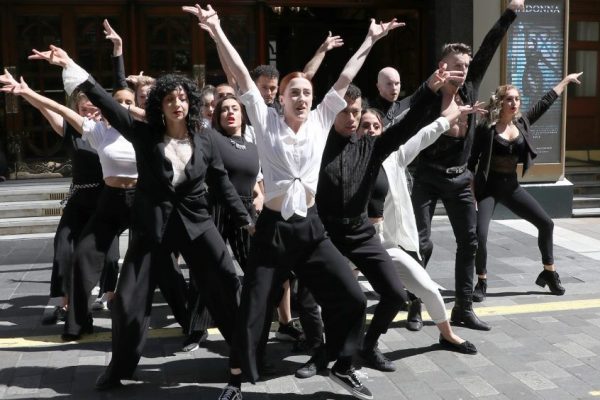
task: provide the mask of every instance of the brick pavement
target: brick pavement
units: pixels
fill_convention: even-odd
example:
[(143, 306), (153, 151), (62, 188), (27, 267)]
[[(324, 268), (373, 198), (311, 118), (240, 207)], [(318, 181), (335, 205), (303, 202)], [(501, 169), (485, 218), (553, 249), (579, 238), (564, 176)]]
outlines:
[[(361, 368), (365, 382), (378, 400), (395, 399), (591, 399), (600, 397), (600, 296), (597, 291), (600, 280), (600, 219), (564, 219), (556, 221), (555, 260), (567, 292), (563, 297), (553, 297), (533, 283), (541, 267), (535, 238), (526, 224), (513, 220), (492, 222), (489, 240), (489, 296), (486, 302), (477, 306), (479, 315), (492, 324), (492, 332), (481, 332), (456, 328), (459, 335), (475, 343), (480, 351), (475, 357), (441, 350), (436, 344), (439, 332), (430, 321), (420, 333), (408, 332), (400, 321), (381, 339), (380, 348), (399, 366), (395, 373), (383, 373), (366, 368)], [(109, 312), (95, 313), (96, 334), (81, 344), (62, 344), (59, 337), (62, 326), (41, 326), (40, 321), (47, 299), (51, 266), (52, 242), (48, 239), (23, 241), (0, 241), (0, 399), (51, 398), (55, 397), (79, 399), (215, 399), (226, 379), (227, 347), (219, 334), (212, 334), (205, 346), (192, 353), (180, 353), (181, 337), (166, 305), (158, 298), (153, 313), (153, 338), (149, 340), (137, 372), (138, 381), (129, 383), (124, 389), (107, 393), (94, 392), (93, 383), (110, 359)], [(306, 355), (292, 353), (290, 344), (272, 341), (268, 351), (269, 357), (276, 363), (281, 375), (253, 385), (244, 384), (244, 399), (274, 399), (278, 400), (351, 398), (322, 375), (304, 381), (293, 378), (293, 371), (307, 359)], [(455, 244), (447, 219), (436, 217), (433, 230), (435, 248), (429, 271), (434, 279), (444, 287), (452, 288)], [(444, 291), (450, 309), (452, 291)]]

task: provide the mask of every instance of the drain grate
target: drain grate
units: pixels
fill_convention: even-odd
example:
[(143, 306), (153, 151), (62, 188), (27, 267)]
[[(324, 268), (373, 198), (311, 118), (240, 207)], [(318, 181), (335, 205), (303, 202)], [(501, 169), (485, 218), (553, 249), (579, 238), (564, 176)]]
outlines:
[(62, 213), (62, 209), (60, 208), (47, 208), (43, 209), (43, 215), (46, 216), (60, 216)]
[(49, 193), (49, 199), (52, 200), (63, 200), (67, 195), (67, 193)]

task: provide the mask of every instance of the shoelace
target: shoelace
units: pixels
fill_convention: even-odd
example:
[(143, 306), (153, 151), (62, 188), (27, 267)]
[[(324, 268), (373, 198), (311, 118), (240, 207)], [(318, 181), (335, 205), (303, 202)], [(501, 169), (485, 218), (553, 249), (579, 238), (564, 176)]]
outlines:
[(236, 387), (232, 386), (226, 386), (223, 390), (223, 391), (222, 395), (218, 398), (221, 400), (231, 400), (238, 394), (238, 390)]

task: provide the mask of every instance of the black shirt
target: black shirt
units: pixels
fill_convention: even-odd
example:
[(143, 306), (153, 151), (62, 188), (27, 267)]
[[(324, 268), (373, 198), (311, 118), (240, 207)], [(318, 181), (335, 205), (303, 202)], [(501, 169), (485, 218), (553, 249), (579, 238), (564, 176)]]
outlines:
[(316, 198), (317, 206), (319, 213), (322, 217), (349, 218), (356, 217), (365, 212), (373, 186), (376, 180), (383, 161), (411, 137), (418, 132), (418, 125), (423, 109), (435, 96), (429, 89), (413, 106), (397, 124), (393, 125), (380, 136), (369, 136), (365, 135), (359, 138), (355, 133), (349, 137), (343, 137), (332, 129), (327, 140), (322, 159)]
[[(511, 24), (515, 20), (517, 15), (514, 11), (507, 9), (486, 35), (479, 49), (472, 59), (465, 82), (458, 90), (458, 94), (464, 104), (473, 104), (477, 101), (479, 88), (486, 71), (497, 49)], [(454, 167), (466, 165), (470, 155), (475, 131), (476, 121), (475, 114), (470, 114), (467, 121), (468, 125), (465, 137), (459, 141), (455, 141), (447, 136), (443, 135), (434, 143), (419, 154), (417, 170), (415, 174), (417, 178), (423, 168), (429, 168), (432, 164), (442, 168)], [(423, 113), (422, 127), (438, 118), (441, 110), (442, 96), (438, 95), (437, 99), (431, 103)], [(415, 102), (423, 91), (427, 89), (427, 81), (412, 96), (411, 102)]]
[(88, 142), (82, 139), (81, 135), (72, 127), (65, 122), (64, 129), (64, 141), (68, 155), (71, 159), (72, 165), (72, 178), (73, 184), (79, 185), (84, 184), (92, 184), (103, 183), (103, 175), (98, 155)]
[[(215, 137), (214, 141), (219, 149), (224, 166), (228, 173), (229, 179), (240, 196), (247, 197), (252, 197), (254, 188), (259, 170), (259, 159), (256, 145), (247, 141), (242, 137), (228, 137), (216, 131), (210, 133)], [(207, 183), (211, 186), (210, 179)]]
[(368, 204), (368, 210), (367, 210), (369, 218), (382, 218), (384, 214), (384, 207), (385, 199), (389, 190), (389, 184), (388, 180), (387, 175), (383, 167), (381, 167), (373, 188), (369, 203)]
[(383, 129), (385, 130), (390, 126), (398, 122), (402, 113), (409, 108), (410, 104), (410, 96), (403, 99), (391, 102), (378, 95), (376, 99), (373, 102), (372, 106), (379, 110), (383, 115)]

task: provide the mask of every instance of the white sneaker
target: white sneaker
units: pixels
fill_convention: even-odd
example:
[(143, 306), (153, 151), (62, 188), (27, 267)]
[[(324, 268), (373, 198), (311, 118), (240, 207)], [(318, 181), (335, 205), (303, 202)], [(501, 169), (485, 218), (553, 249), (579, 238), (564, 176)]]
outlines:
[(91, 309), (95, 311), (106, 310), (107, 308), (107, 301), (104, 300), (104, 296), (100, 296), (102, 297), (98, 297), (93, 303), (92, 302)]

